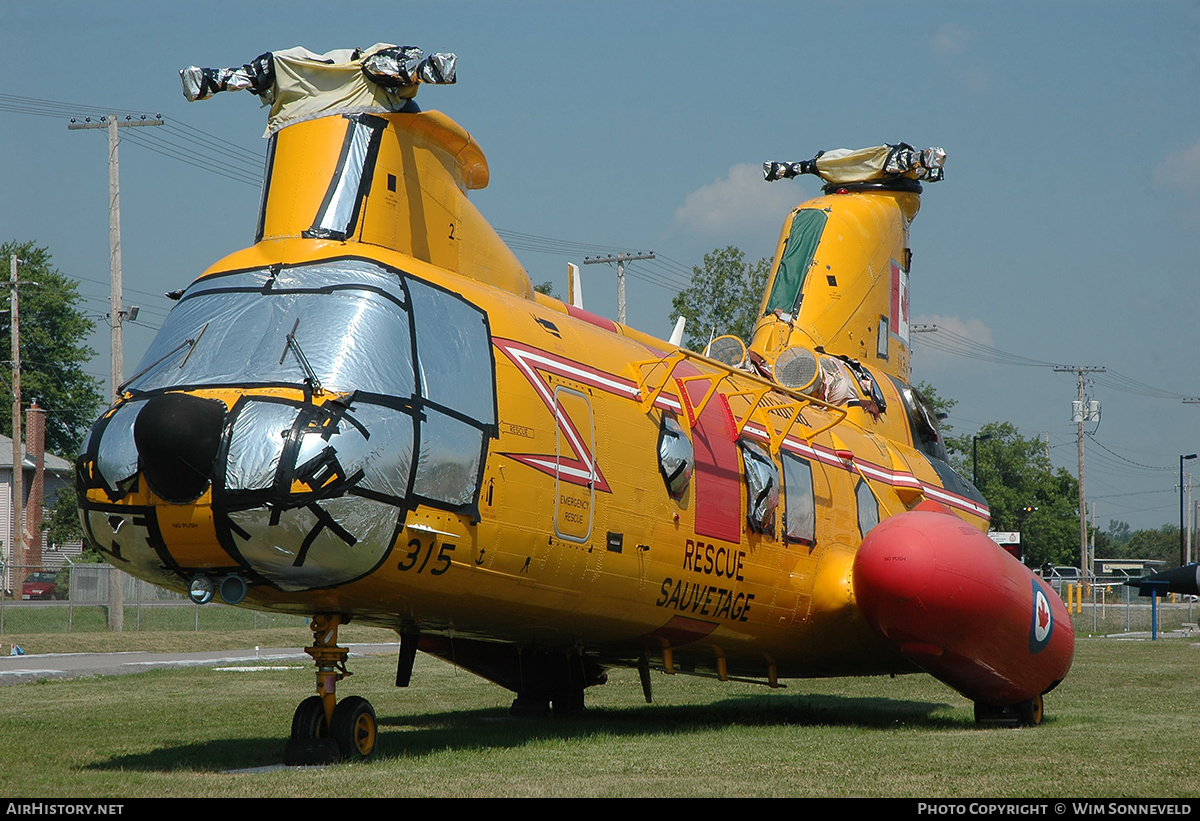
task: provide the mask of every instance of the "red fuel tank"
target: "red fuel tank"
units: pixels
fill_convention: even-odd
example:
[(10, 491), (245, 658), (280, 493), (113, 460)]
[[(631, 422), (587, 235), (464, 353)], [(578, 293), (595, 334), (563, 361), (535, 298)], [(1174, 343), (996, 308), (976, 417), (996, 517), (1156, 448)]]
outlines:
[(927, 672), (976, 702), (992, 705), (1014, 705), (1048, 692), (1062, 680), (1071, 666), (1074, 648), (1074, 630), (1062, 599), (1049, 586), (981, 532), (952, 514), (918, 509), (886, 519), (867, 533), (853, 565), (853, 589), (862, 614), (896, 649)]

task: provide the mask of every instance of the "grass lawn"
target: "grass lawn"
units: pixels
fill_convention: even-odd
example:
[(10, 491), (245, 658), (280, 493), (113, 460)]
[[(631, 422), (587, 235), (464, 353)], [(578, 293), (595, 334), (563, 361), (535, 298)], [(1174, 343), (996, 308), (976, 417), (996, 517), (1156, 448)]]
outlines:
[[(193, 669), (9, 686), (0, 690), (0, 794), (25, 797), (390, 796), (632, 796), (1185, 797), (1198, 795), (1196, 738), (1200, 736), (1200, 646), (1179, 638), (1149, 642), (1080, 638), (1073, 672), (1047, 699), (1047, 721), (1036, 729), (976, 729), (970, 703), (928, 676), (788, 681), (786, 690), (655, 673), (653, 705), (644, 704), (636, 671), (613, 670), (608, 684), (588, 690), (588, 712), (578, 719), (509, 719), (511, 693), (435, 659), (419, 656), (411, 688), (394, 688), (394, 657), (354, 659), (340, 691), (369, 697), (380, 719), (377, 753), (370, 761), (315, 769), (278, 769), (293, 709), (314, 688), (311, 666), (246, 672)], [(220, 634), (164, 634), (172, 647), (114, 647), (127, 637), (105, 635), (106, 649), (203, 649), (216, 646), (299, 645), (309, 638), (303, 628)], [(342, 643), (390, 640), (390, 633), (352, 626), (342, 632)], [(24, 638), (28, 644), (57, 644), (68, 636)]]

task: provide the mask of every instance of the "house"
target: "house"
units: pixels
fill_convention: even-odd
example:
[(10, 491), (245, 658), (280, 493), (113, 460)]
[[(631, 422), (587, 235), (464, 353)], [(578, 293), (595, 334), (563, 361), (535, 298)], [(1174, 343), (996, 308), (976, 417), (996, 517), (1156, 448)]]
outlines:
[[(54, 505), (61, 491), (72, 492), (73, 463), (51, 453), (43, 453), (43, 483), (37, 483), (37, 454), (44, 429), (44, 411), (35, 405), (27, 411), (26, 429), (31, 433), (26, 439), (30, 450), (24, 454), (22, 477), (22, 507), (27, 529), (36, 529), (41, 535), (40, 541), (24, 551), (24, 555), (13, 556), (14, 533), (14, 500), (13, 443), (10, 437), (0, 436), (0, 560), (3, 564), (0, 578), (6, 591), (14, 590), (14, 582), (18, 585), (27, 572), (26, 567), (44, 566), (53, 569), (78, 556), (82, 548), (79, 542), (58, 546), (47, 545), (45, 535), (41, 530), (42, 512)], [(30, 515), (30, 498), (39, 507), (35, 515)]]

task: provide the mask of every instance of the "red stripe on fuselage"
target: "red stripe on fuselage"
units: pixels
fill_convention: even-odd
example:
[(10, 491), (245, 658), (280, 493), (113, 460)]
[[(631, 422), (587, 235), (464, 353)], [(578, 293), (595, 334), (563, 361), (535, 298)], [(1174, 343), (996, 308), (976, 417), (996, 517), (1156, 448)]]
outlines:
[[(513, 362), (535, 389), (542, 401), (554, 412), (553, 394), (546, 382), (537, 375), (538, 371), (565, 377), (615, 396), (637, 401), (639, 397), (638, 386), (634, 381), (540, 349), (523, 342), (494, 337), (493, 344)], [(891, 486), (918, 489), (929, 498), (972, 515), (986, 518), (989, 514), (987, 508), (968, 498), (921, 480), (910, 472), (898, 471), (857, 457), (853, 469), (838, 458), (834, 450), (789, 436), (782, 443), (783, 448), (804, 458), (815, 460), (827, 466), (856, 473), (860, 470), (871, 479)], [(687, 413), (676, 395), (664, 391), (656, 398), (656, 407), (678, 413)], [(765, 430), (752, 423), (745, 426), (743, 434), (764, 443), (770, 442)], [(735, 443), (729, 442), (729, 436), (704, 429), (703, 434), (725, 439), (734, 452), (733, 473), (739, 475)], [(728, 413), (727, 404), (722, 411), (710, 401), (700, 422), (703, 426), (710, 413)], [(739, 519), (738, 536), (729, 541), (740, 541), (740, 484), (737, 499), (731, 508)], [(597, 490), (611, 492), (597, 464)], [(682, 363), (675, 369), (681, 375), (700, 373), (687, 363)], [(537, 457), (533, 454), (522, 454), (521, 462), (543, 469), (530, 463)], [(714, 452), (709, 457), (714, 470), (722, 462)], [(593, 455), (585, 448), (588, 457), (580, 459), (587, 466), (593, 462)], [(697, 435), (696, 449), (698, 460), (701, 444)], [(728, 422), (721, 418), (721, 426), (728, 429)], [(554, 459), (554, 455), (541, 455), (541, 459)], [(720, 431), (713, 417), (713, 430)], [(563, 475), (565, 481), (573, 480)]]

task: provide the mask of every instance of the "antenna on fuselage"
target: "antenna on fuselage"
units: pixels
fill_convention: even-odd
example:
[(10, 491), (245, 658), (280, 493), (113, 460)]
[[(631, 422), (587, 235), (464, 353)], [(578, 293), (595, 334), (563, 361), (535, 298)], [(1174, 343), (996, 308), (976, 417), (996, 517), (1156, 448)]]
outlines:
[(568, 263), (568, 301), (571, 306), (581, 309), (584, 309), (582, 290), (582, 286), (579, 266), (572, 263)]
[(670, 344), (677, 347), (682, 344), (684, 330), (687, 318), (681, 315), (678, 319), (669, 340)]

